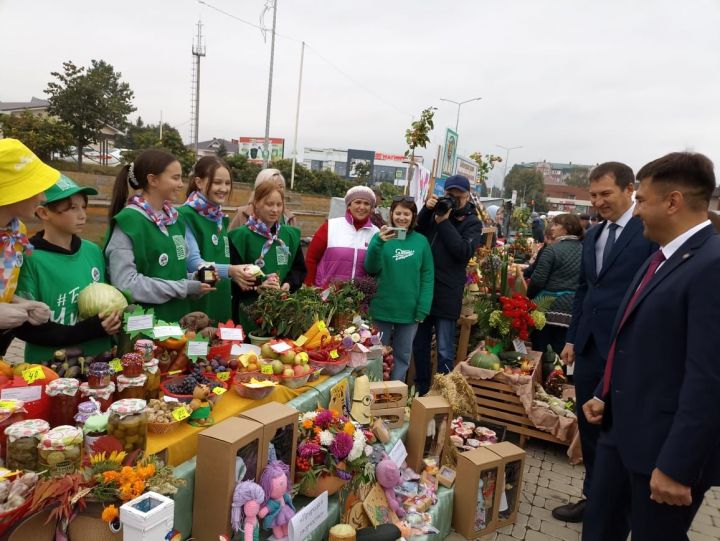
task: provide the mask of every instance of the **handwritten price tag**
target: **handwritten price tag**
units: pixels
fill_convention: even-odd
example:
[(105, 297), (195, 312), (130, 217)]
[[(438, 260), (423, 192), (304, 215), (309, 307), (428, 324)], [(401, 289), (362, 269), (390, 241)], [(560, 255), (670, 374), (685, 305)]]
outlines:
[(155, 326), (153, 330), (154, 338), (157, 339), (169, 338), (170, 337), (180, 338), (185, 335), (182, 330), (179, 326), (175, 325), (163, 325), (159, 326)]
[(116, 372), (121, 372), (123, 369), (122, 363), (120, 359), (113, 359), (113, 360), (109, 362), (109, 366)]
[(187, 407), (188, 406), (181, 406), (172, 411), (173, 418), (177, 421), (182, 421), (190, 416), (191, 414)]
[(332, 350), (329, 354), (329, 355), (332, 359), (336, 359), (339, 358), (339, 354), (338, 354), (337, 350)]
[(152, 313), (147, 315), (129, 316), (127, 319), (126, 329), (125, 327), (126, 332), (139, 331), (143, 330), (152, 329), (154, 325), (154, 317)]
[(516, 339), (513, 339), (513, 345), (516, 352), (523, 354), (527, 354), (527, 349), (525, 345), (524, 341), (518, 338), (514, 338)]
[(14, 409), (17, 405), (17, 402), (10, 400), (0, 400), (0, 409), (6, 410), (10, 410)]
[(318, 326), (317, 328), (321, 331), (322, 331), (326, 330), (326, 326), (323, 320), (318, 322)]
[(268, 364), (263, 364), (265, 365), (261, 365), (261, 373), (266, 374), (272, 375), (273, 374), (273, 370), (272, 366)]
[(220, 372), (216, 374), (217, 379), (220, 381), (227, 381), (230, 377), (230, 372), (226, 371), (224, 372)]
[(280, 354), (292, 349), (290, 345), (285, 342), (279, 342), (281, 343), (274, 344), (269, 347), (276, 353)]
[(301, 335), (295, 342), (296, 346), (300, 347), (304, 345), (307, 341), (307, 337), (305, 335)]
[(40, 366), (36, 366), (23, 370), (22, 376), (28, 384), (30, 384), (38, 380), (46, 379), (44, 372)]
[(238, 361), (245, 367), (247, 368), (249, 364), (248, 358), (242, 355), (238, 357)]
[(187, 352), (188, 356), (200, 356), (204, 357), (207, 356), (208, 350), (208, 342), (204, 341), (189, 341), (187, 345)]
[(226, 389), (222, 387), (215, 387), (212, 392), (217, 395), (219, 396), (225, 393), (226, 391)]
[(244, 334), (242, 328), (230, 328), (224, 327), (220, 329), (220, 337), (222, 340), (233, 341), (240, 341), (244, 340)]

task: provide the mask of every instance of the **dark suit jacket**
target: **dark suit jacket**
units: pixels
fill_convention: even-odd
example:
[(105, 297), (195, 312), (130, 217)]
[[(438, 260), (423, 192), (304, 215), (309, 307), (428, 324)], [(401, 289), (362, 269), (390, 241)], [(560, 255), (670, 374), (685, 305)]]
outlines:
[[(648, 474), (656, 467), (675, 480), (687, 486), (703, 483), (720, 484), (720, 355), (717, 349), (717, 338), (720, 334), (720, 238), (710, 224), (686, 241), (656, 273), (635, 302), (623, 325), (616, 332), (615, 358), (605, 417), (609, 420), (611, 435), (627, 468), (633, 472)], [(619, 324), (629, 299), (636, 289), (648, 266), (649, 260), (637, 273), (621, 305), (615, 327)]]
[(619, 305), (634, 275), (651, 254), (659, 247), (644, 238), (642, 220), (633, 216), (617, 238), (610, 254), (608, 263), (604, 265), (599, 275), (596, 272), (596, 242), (606, 222), (602, 222), (588, 230), (584, 241), (579, 284), (575, 295), (571, 325), (568, 330), (566, 342), (574, 344), (575, 353), (582, 355), (589, 343), (592, 336), (603, 358), (607, 358), (612, 327)]

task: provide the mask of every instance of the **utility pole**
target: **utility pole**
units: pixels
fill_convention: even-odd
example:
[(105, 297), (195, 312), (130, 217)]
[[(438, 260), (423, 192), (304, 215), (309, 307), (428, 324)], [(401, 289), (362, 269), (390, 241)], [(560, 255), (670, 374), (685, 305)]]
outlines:
[(507, 147), (500, 145), (496, 145), (496, 146), (506, 151), (506, 157), (504, 169), (503, 178), (501, 189), (504, 191), (505, 177), (506, 179), (510, 151), (523, 148), (522, 146), (511, 147)]
[(477, 97), (460, 102), (448, 99), (440, 98), (440, 100), (452, 103), (457, 105), (457, 113), (455, 129), (456, 135), (458, 132), (460, 114), (460, 110), (461, 106), (469, 102), (478, 101), (482, 99), (481, 97)]
[(200, 73), (201, 57), (206, 56), (206, 50), (202, 40), (202, 22), (199, 20), (197, 24), (197, 34), (194, 40), (192, 50), (192, 54), (195, 58), (193, 64), (192, 98), (191, 107), (191, 142), (194, 146), (196, 157), (198, 152), (199, 113), (200, 87)]
[(160, 114), (160, 119), (159, 136), (159, 140), (162, 145), (163, 131), (163, 113), (161, 109)]
[(269, 148), (269, 137), (270, 127), (271, 105), (272, 89), (274, 60), (274, 54), (276, 30), (277, 0), (273, 0), (273, 18), (271, 44), (269, 78), (267, 98), (266, 124), (265, 129), (265, 134), (263, 152), (263, 167), (267, 168), (269, 164), (270, 153)]
[(295, 169), (297, 154), (297, 143), (299, 119), (301, 98), (304, 56), (305, 47), (305, 43), (303, 40), (301, 48), (300, 66), (298, 88), (295, 123), (292, 166), (291, 171), (291, 181), (290, 186), (291, 190), (294, 189)]

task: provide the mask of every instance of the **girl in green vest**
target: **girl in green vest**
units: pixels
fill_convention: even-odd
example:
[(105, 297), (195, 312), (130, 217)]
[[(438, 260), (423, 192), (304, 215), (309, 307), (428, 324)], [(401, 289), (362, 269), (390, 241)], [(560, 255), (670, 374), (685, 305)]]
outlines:
[[(260, 267), (267, 278), (260, 287), (282, 288), (287, 291), (294, 291), (301, 286), (306, 274), (305, 262), (300, 245), (300, 230), (295, 227), (279, 224), (284, 208), (284, 192), (273, 182), (263, 182), (256, 188), (251, 214), (246, 224), (229, 232), (231, 263), (238, 265), (256, 264)], [(233, 319), (241, 323), (246, 332), (252, 332), (257, 326), (251, 321), (240, 305), (249, 305), (257, 299), (257, 287), (253, 285), (253, 276), (240, 268), (238, 283), (232, 284)]]
[[(80, 347), (85, 355), (96, 355), (112, 348), (110, 335), (119, 332), (121, 321), (121, 313), (113, 312), (78, 322), (78, 295), (88, 284), (105, 281), (105, 262), (100, 247), (79, 237), (85, 224), (88, 194), (98, 194), (94, 188), (79, 186), (63, 174), (57, 183), (45, 192), (46, 201), (37, 208), (36, 215), (43, 223), (44, 228), (30, 239), (33, 249), (32, 257), (28, 257), (21, 269), (18, 286), (18, 295), (47, 304), (51, 312), (50, 321), (63, 326), (55, 329), (47, 329), (42, 325), (37, 328), (38, 333), (57, 333), (63, 347)], [(52, 358), (56, 348), (44, 347), (36, 343), (32, 336), (26, 336), (25, 360), (30, 363)]]
[[(197, 297), (216, 290), (209, 285), (200, 282), (187, 273), (187, 252), (184, 223), (179, 220), (177, 210), (171, 205), (183, 187), (181, 163), (172, 154), (158, 149), (151, 149), (143, 152), (129, 165), (124, 166), (115, 181), (110, 211), (110, 228), (105, 250), (111, 284), (121, 290), (129, 292), (135, 302), (146, 308), (153, 308), (156, 319), (161, 319), (168, 322), (177, 322), (183, 315), (200, 308), (190, 297)], [(128, 186), (137, 191), (128, 200), (129, 190)]]

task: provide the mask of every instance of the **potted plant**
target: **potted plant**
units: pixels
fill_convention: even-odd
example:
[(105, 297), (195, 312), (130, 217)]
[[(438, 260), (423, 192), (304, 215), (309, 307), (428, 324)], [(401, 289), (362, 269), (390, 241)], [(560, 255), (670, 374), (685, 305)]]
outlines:
[(252, 344), (259, 346), (271, 340), (272, 338), (280, 335), (279, 331), (284, 319), (284, 311), (287, 305), (287, 300), (289, 297), (289, 293), (280, 289), (268, 288), (262, 288), (255, 302), (249, 305), (241, 306), (241, 309), (245, 310), (251, 320), (255, 322), (256, 328), (252, 333), (248, 333)]
[(365, 295), (352, 280), (351, 281), (335, 282), (329, 288), (328, 302), (331, 308), (328, 318), (332, 327), (336, 330), (340, 330), (345, 328), (351, 324), (355, 314), (359, 311), (359, 307), (362, 305)]
[(489, 315), (488, 323), (492, 333), (485, 339), (488, 350), (494, 353), (513, 349), (513, 340), (518, 339), (525, 341), (529, 339), (530, 330), (544, 328), (546, 321), (544, 312), (552, 303), (554, 299), (550, 297), (539, 299), (537, 304), (527, 297), (517, 292), (509, 296), (503, 296), (499, 297), (500, 308), (492, 311)]

